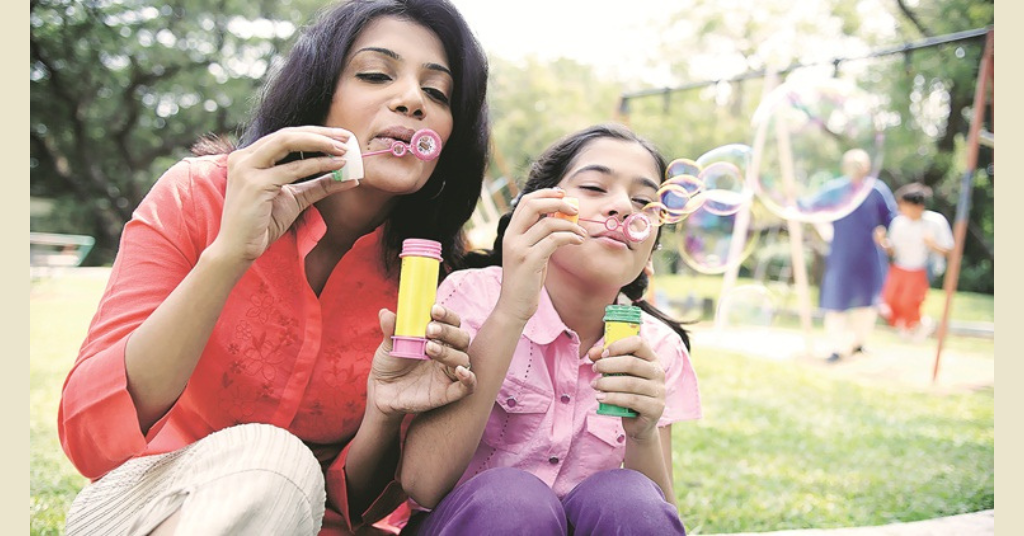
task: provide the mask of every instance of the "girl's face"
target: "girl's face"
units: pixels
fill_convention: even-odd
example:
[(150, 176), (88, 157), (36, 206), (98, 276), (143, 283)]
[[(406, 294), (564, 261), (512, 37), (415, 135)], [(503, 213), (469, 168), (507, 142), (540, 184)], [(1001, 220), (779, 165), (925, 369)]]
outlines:
[[(407, 143), (417, 130), (429, 128), (438, 133), (444, 145), (454, 129), (450, 105), (454, 83), (443, 45), (434, 33), (417, 23), (391, 16), (384, 16), (371, 21), (360, 33), (352, 44), (337, 84), (326, 122), (327, 126), (346, 128), (355, 135), (363, 152), (389, 149), (394, 139)], [(367, 186), (397, 195), (412, 193), (418, 190), (427, 182), (438, 161), (423, 162), (411, 154), (401, 157), (383, 154), (364, 159), (365, 177), (362, 188)]]
[[(651, 232), (648, 238), (640, 242), (632, 242), (626, 239), (621, 230), (608, 231), (602, 223), (608, 218), (613, 217), (621, 221), (627, 216), (641, 211), (644, 206), (657, 199), (657, 190), (660, 184), (660, 174), (656, 160), (645, 148), (634, 142), (610, 138), (598, 138), (588, 143), (577, 155), (559, 184), (566, 191), (566, 195), (578, 198), (580, 223), (590, 235), (582, 244), (559, 248), (551, 257), (552, 264), (586, 279), (590, 284), (619, 288), (633, 281), (641, 272), (651, 257), (656, 240), (657, 232)], [(601, 221), (597, 224), (583, 219)]]

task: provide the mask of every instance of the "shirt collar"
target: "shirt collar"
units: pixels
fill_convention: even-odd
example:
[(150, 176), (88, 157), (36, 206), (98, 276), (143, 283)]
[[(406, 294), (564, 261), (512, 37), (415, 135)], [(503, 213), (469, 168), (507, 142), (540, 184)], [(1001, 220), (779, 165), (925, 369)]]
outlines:
[(537, 311), (527, 323), (522, 334), (538, 345), (550, 344), (560, 335), (568, 330), (555, 309), (547, 291), (544, 287), (541, 292)]

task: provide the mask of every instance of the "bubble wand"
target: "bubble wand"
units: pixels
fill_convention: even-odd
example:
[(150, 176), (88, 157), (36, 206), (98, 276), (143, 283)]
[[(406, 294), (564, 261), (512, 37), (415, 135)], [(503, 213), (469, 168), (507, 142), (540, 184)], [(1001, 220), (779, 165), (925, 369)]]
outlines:
[(390, 154), (396, 157), (402, 157), (409, 153), (423, 161), (432, 161), (439, 157), (442, 147), (441, 137), (434, 131), (426, 128), (414, 132), (408, 144), (401, 140), (394, 140), (387, 149), (363, 153), (355, 136), (351, 136), (346, 144), (346, 153), (343, 158), (348, 164), (339, 170), (335, 170), (330, 173), (334, 180), (340, 182), (348, 180), (361, 180), (364, 175), (362, 158), (383, 154)]

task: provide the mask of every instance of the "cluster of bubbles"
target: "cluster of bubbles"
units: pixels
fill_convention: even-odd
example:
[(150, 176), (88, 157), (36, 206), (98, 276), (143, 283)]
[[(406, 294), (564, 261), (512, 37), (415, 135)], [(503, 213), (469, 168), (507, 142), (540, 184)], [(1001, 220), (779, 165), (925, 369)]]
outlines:
[[(675, 225), (674, 241), (683, 262), (701, 274), (721, 274), (741, 264), (756, 248), (759, 237), (789, 221), (819, 224), (832, 222), (853, 212), (873, 190), (882, 138), (882, 128), (871, 96), (853, 85), (832, 79), (800, 83), (784, 83), (771, 92), (756, 109), (752, 121), (752, 145), (732, 144), (713, 149), (694, 159), (676, 159), (670, 164), (657, 200), (643, 209), (652, 226)], [(763, 289), (735, 289), (736, 296), (722, 296), (721, 302), (733, 304), (721, 311), (731, 317), (751, 313), (752, 318), (732, 318), (732, 322), (762, 324), (765, 318), (774, 317), (771, 293)], [(845, 152), (858, 148), (873, 156), (875, 167), (863, 180), (851, 180), (840, 166)]]

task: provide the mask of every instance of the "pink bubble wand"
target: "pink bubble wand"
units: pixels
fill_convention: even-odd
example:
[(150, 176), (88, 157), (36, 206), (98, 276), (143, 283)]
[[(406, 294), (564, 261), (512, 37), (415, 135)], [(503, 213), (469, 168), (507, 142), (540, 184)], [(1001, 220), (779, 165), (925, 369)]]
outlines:
[(390, 154), (397, 157), (402, 157), (409, 153), (423, 161), (432, 161), (439, 157), (442, 149), (442, 142), (440, 136), (434, 131), (430, 129), (422, 129), (415, 132), (408, 143), (398, 140), (394, 140), (389, 148), (381, 150), (363, 153), (355, 136), (351, 136), (346, 144), (345, 167), (331, 172), (333, 179), (339, 182), (350, 180), (358, 181), (363, 178), (364, 172), (362, 160), (366, 157), (383, 154)]
[(400, 140), (394, 140), (389, 148), (371, 152), (363, 153), (362, 156), (365, 157), (389, 153), (397, 157), (402, 157), (407, 154), (412, 154), (419, 159), (423, 161), (431, 161), (435, 159), (440, 155), (442, 143), (439, 135), (431, 129), (421, 129), (413, 134), (408, 144)]

